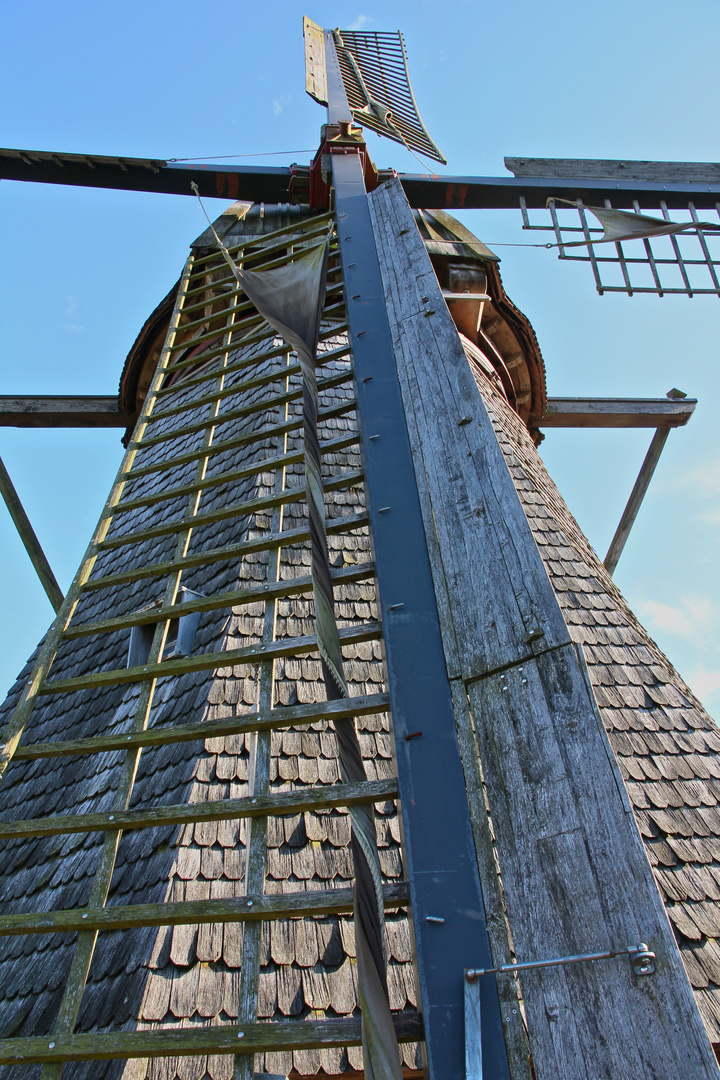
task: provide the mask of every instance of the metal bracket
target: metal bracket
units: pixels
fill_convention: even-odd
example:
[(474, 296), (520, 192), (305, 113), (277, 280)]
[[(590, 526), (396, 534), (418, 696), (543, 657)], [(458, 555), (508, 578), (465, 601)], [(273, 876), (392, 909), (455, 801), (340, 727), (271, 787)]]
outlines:
[(606, 952), (570, 955), (562, 957), (532, 962), (511, 964), (485, 969), (466, 969), (464, 986), (465, 1040), (465, 1054), (466, 1080), (483, 1080), (480, 986), (479, 982), (480, 976), (501, 973), (510, 973), (546, 967), (609, 959), (625, 955), (629, 956), (634, 974), (638, 976), (654, 974), (656, 954), (650, 950), (646, 944), (642, 943), (619, 950), (610, 950)]
[(642, 942), (637, 945), (618, 950), (584, 954), (576, 954), (538, 961), (503, 965), (497, 967), (484, 969), (466, 969), (465, 974), (466, 981), (470, 983), (474, 982), (481, 976), (489, 974), (516, 972), (546, 967), (609, 959), (625, 955), (629, 956), (634, 974), (643, 976), (653, 974), (655, 970), (655, 964), (656, 954), (649, 950), (648, 946)]

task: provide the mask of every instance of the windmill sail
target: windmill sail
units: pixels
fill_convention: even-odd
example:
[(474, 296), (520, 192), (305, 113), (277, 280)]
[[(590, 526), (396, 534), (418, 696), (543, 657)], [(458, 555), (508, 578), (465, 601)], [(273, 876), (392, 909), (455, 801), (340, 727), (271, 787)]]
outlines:
[[(401, 33), (334, 30), (332, 35), (338, 57), (344, 87), (353, 116), (358, 124), (445, 165), (446, 159), (430, 136), (418, 112), (409, 77), (404, 40)], [(324, 56), (324, 30), (305, 17), (304, 26), (306, 49), (306, 90), (319, 104), (327, 104), (327, 93)]]

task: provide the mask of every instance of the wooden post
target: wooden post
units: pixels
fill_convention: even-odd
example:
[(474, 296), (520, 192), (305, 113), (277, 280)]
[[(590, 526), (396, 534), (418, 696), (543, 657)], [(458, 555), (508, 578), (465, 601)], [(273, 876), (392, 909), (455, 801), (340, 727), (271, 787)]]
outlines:
[(0, 491), (13, 521), (45, 591), (56, 614), (58, 613), (63, 602), (64, 597), (42, 548), (27, 516), (4, 464), (0, 458)]
[[(422, 508), (448, 672), (469, 704), (495, 838), (509, 926), (518, 962), (647, 944), (658, 955), (655, 974), (638, 976), (626, 957), (522, 973), (521, 981), (535, 1075), (556, 1080), (673, 1080), (682, 1075), (718, 1080), (717, 1067), (596, 704), (581, 653), (573, 645), (506, 464), (400, 184), (392, 180), (368, 196)], [(473, 966), (474, 939), (467, 937), (467, 967)], [(512, 1071), (516, 1064), (508, 1037)]]
[(656, 430), (628, 501), (603, 564), (610, 574), (613, 574), (623, 550), (653, 475), (669, 433), (669, 427), (663, 427)]

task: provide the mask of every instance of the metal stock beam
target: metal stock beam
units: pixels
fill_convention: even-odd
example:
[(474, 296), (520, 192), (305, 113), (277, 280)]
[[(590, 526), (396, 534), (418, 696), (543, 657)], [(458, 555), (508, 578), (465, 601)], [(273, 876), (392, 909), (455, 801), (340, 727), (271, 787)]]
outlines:
[[(192, 195), (191, 182), (197, 183), (201, 196), (275, 203), (308, 201), (309, 166), (275, 167), (192, 164), (154, 159), (141, 159), (6, 149), (0, 150), (0, 179), (188, 195)], [(556, 176), (513, 176), (487, 177), (428, 174), (398, 174), (411, 207), (432, 209), (517, 208), (522, 195), (528, 208), (544, 208), (548, 197), (560, 197), (596, 205), (608, 197), (616, 208), (632, 209), (635, 199), (647, 210), (663, 201), (669, 209), (686, 209), (689, 200), (699, 209), (714, 209), (720, 198), (720, 180), (628, 179)], [(393, 173), (380, 173), (380, 180), (388, 179)]]

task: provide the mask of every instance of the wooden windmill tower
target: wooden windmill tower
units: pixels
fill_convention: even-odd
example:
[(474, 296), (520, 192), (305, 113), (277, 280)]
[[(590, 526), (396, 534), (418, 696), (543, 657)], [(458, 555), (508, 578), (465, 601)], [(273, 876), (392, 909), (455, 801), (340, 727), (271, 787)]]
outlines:
[[(190, 169), (165, 163), (3, 151), (3, 177), (212, 194), (239, 199), (193, 245), (178, 285), (145, 324), (126, 363), (114, 419), (128, 422), (127, 453), (85, 557), (54, 623), (4, 706), (0, 790), (2, 857), (0, 1077), (238, 1078), (261, 1074), (441, 1078), (713, 1077), (720, 1034), (717, 730), (631, 613), (558, 495), (536, 452), (537, 427), (581, 416), (666, 429), (688, 419), (693, 407), (684, 401), (548, 406), (541, 356), (529, 323), (505, 295), (494, 255), (445, 212), (455, 205), (543, 205), (548, 198), (652, 208), (654, 199), (706, 209), (718, 197), (717, 182), (558, 176), (499, 181), (377, 175), (362, 138), (362, 125), (437, 157), (412, 100), (400, 36), (325, 31), (305, 22), (309, 91), (329, 110), (320, 148), (310, 169)], [(63, 404), (108, 419), (106, 402)]]

